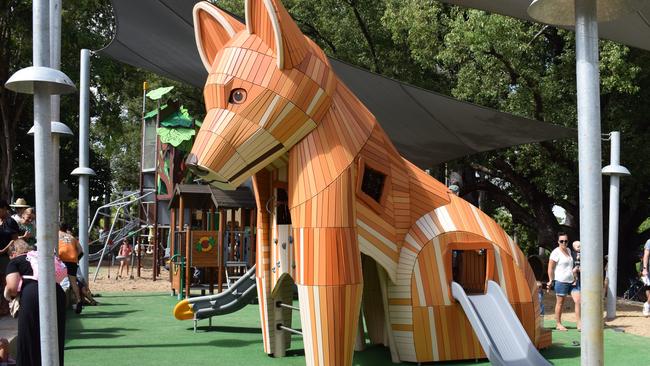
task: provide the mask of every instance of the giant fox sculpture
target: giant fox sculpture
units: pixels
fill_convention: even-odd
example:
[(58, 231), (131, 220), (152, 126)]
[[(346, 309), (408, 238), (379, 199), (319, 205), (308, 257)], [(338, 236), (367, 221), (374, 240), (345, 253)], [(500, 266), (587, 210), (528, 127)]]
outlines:
[(461, 307), (454, 300), (449, 287), (452, 280), (459, 282), (469, 291), (484, 291), (487, 279), (499, 283), (533, 343), (539, 347), (551, 341), (542, 328), (534, 276), (521, 250), (492, 219), (465, 201), (450, 193), (446, 187), (401, 157), (372, 114), (336, 76), (322, 50), (301, 32), (279, 0), (246, 0), (245, 25), (218, 8), (202, 1), (194, 7), (195, 35), (201, 59), (209, 74), (204, 91), (207, 114), (186, 163), (198, 174), (217, 187), (233, 189), (251, 177), (257, 204), (257, 282), (265, 353), (281, 357), (289, 345), (290, 333), (279, 326), (291, 327), (291, 309), (279, 305), (292, 302), (292, 285), (296, 283), (307, 365), (350, 365), (359, 329), (361, 307), (371, 341), (389, 346), (393, 360), (418, 362), (483, 358), (484, 354)]

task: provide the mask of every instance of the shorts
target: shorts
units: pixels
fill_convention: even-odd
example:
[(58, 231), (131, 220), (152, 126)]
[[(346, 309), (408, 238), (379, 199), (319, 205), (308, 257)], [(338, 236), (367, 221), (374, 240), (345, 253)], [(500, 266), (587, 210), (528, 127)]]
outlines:
[(74, 276), (76, 277), (78, 269), (78, 263), (72, 262), (63, 262), (65, 265), (67, 269), (68, 275)]
[(563, 297), (568, 295), (570, 293), (576, 291), (580, 291), (579, 287), (574, 286), (572, 283), (565, 282), (555, 281), (554, 290), (557, 296)]

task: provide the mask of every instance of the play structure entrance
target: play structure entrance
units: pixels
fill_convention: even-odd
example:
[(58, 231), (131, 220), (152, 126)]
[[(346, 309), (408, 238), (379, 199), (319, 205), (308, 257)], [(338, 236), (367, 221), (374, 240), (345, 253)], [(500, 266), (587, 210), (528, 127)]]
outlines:
[(170, 258), (169, 262), (172, 293), (181, 298), (189, 297), (192, 290), (214, 293), (215, 286), (220, 293), (224, 286), (228, 287), (240, 278), (254, 265), (255, 251), (256, 219), (255, 202), (251, 190), (243, 187), (233, 191), (223, 191), (207, 185), (187, 184), (177, 184), (169, 204), (170, 214)]

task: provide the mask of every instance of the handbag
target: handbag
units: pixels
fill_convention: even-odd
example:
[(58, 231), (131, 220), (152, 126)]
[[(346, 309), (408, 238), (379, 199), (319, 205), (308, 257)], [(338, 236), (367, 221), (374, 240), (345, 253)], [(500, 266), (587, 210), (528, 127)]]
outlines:
[(16, 297), (9, 302), (9, 308), (10, 314), (13, 318), (17, 318), (19, 314), (20, 304), (20, 292)]

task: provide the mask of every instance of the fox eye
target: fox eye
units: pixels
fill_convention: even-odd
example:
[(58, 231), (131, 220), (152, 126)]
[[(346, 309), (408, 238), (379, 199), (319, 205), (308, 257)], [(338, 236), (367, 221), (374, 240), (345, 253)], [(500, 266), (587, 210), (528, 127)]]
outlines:
[(239, 88), (232, 90), (229, 99), (229, 103), (236, 104), (243, 104), (246, 99), (247, 94), (245, 89)]

